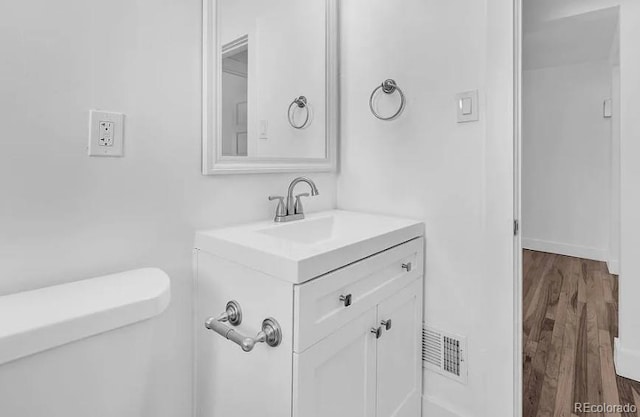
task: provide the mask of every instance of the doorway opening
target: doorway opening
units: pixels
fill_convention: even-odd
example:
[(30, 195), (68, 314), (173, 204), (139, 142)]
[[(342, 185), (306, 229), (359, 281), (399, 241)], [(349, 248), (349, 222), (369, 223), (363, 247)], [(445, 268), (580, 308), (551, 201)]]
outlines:
[(616, 375), (613, 357), (614, 340), (618, 331), (618, 278), (620, 259), (620, 74), (619, 7), (585, 9), (584, 2), (575, 1), (573, 9), (567, 2), (558, 3), (522, 0), (520, 120), (520, 172), (522, 264), (522, 387), (523, 417), (587, 415), (584, 404), (634, 405), (640, 409), (640, 384)]

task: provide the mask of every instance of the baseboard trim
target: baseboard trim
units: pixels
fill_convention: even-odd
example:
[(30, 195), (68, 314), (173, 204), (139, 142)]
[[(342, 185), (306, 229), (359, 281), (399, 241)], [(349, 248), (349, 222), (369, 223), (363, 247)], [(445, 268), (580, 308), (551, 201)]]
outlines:
[(614, 361), (617, 375), (640, 382), (640, 351), (630, 350), (622, 346), (619, 338), (615, 338), (614, 343)]
[(613, 275), (619, 275), (619, 261), (617, 260), (607, 260), (607, 262), (606, 262), (609, 273)]
[(599, 261), (607, 261), (607, 256), (606, 251), (595, 248), (562, 243), (537, 239), (526, 238), (522, 237), (522, 248), (537, 251), (552, 253), (569, 256)]
[(424, 417), (464, 417), (463, 415), (456, 412), (450, 409), (449, 407), (442, 404), (440, 402), (429, 396), (423, 396), (422, 415)]

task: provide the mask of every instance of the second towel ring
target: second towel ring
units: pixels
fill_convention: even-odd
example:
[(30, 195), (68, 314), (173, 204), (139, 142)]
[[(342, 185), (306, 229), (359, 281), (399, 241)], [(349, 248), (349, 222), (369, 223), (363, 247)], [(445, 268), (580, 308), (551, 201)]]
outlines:
[[(399, 116), (404, 109), (406, 104), (406, 99), (404, 94), (393, 79), (387, 79), (377, 87), (373, 91), (370, 97), (369, 103), (371, 111), (375, 117), (381, 120), (385, 121), (389, 121), (394, 119)], [(377, 113), (374, 108), (373, 104), (373, 100), (378, 90), (382, 90), (386, 94), (392, 94), (397, 91), (399, 93), (401, 101), (399, 109), (390, 117), (384, 117)]]
[[(301, 96), (294, 99), (289, 106), (287, 114), (289, 123), (293, 128), (298, 129), (302, 129), (306, 127), (309, 121), (310, 115), (307, 98), (305, 96)], [(295, 106), (306, 111), (306, 116), (304, 121), (301, 125), (296, 125), (292, 115), (292, 108)]]

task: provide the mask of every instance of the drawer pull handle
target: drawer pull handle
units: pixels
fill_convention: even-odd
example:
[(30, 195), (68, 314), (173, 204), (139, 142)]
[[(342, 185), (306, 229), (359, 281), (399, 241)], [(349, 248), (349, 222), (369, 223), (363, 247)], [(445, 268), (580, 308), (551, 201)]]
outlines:
[(403, 263), (402, 266), (403, 269), (406, 269), (407, 272), (410, 272), (412, 269), (412, 263), (410, 262), (406, 263)]
[(349, 307), (352, 303), (352, 295), (350, 294), (346, 294), (348, 295), (341, 295), (339, 299), (342, 303), (343, 302), (345, 307)]
[(378, 339), (381, 337), (382, 333), (382, 328), (380, 327), (376, 327), (378, 328), (371, 328), (370, 332), (376, 335), (376, 339)]
[(380, 324), (385, 327), (385, 328), (388, 332), (391, 328), (392, 326), (392, 320), (390, 319), (386, 320), (382, 320)]

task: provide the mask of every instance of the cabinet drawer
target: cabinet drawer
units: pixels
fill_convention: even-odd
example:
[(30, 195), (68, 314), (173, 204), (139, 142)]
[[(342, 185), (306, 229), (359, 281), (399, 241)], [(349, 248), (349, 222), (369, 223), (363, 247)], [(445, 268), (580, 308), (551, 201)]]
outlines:
[(347, 266), (300, 285), (294, 286), (294, 300), (296, 313), (294, 317), (294, 352), (302, 352), (379, 302), (423, 274), (423, 238), (418, 238)]

